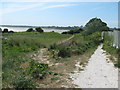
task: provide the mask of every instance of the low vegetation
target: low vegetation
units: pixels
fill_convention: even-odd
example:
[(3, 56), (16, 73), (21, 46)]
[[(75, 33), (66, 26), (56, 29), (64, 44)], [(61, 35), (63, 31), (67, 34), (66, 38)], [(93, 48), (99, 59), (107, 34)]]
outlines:
[[(2, 53), (3, 57), (2, 56), (3, 60), (2, 67), (3, 72), (2, 76), (3, 84), (3, 88), (22, 87), (27, 87), (36, 86), (31, 84), (34, 82), (35, 83), (32, 77), (39, 78), (39, 79), (43, 78), (46, 74), (48, 66), (41, 63), (37, 63), (37, 62), (30, 64), (32, 63), (27, 63), (32, 61), (32, 59), (26, 55), (27, 53), (32, 52), (40, 48), (48, 47), (52, 44), (56, 42), (60, 41), (66, 38), (70, 37), (70, 35), (61, 35), (57, 33), (51, 32), (52, 33), (47, 33), (29, 32), (20, 32), (16, 33), (3, 33)], [(28, 84), (29, 80), (31, 80), (30, 85), (29, 82)], [(23, 77), (25, 78), (24, 80), (22, 79)], [(35, 65), (39, 65), (38, 67)], [(25, 85), (27, 86), (23, 86), (23, 84)]]
[(54, 44), (50, 46), (49, 51), (50, 49), (53, 54), (53, 57), (57, 59), (60, 57), (62, 58), (69, 57), (72, 55), (77, 55), (84, 54), (88, 49), (98, 46), (101, 42), (102, 41), (101, 37), (101, 33), (99, 32), (95, 32), (97, 33), (90, 34), (92, 35), (84, 36), (81, 34), (76, 34), (74, 38), (72, 38), (69, 42), (59, 45)]
[[(56, 60), (60, 60), (59, 57), (64, 58), (70, 57), (73, 55), (77, 55), (84, 54), (88, 49), (98, 45), (101, 41), (99, 32), (94, 33), (88, 36), (84, 36), (81, 34), (77, 34), (70, 40), (66, 43), (59, 45), (56, 44), (56, 42), (63, 40), (70, 37), (72, 35), (68, 35), (60, 34), (54, 32), (46, 33), (28, 32), (21, 32), (17, 33), (5, 33), (3, 34), (3, 38), (7, 38), (3, 40), (3, 66), (2, 64), (3, 72), (3, 87), (9, 88), (12, 87), (18, 88), (23, 87), (29, 88), (33, 87), (37, 87), (37, 82), (36, 84), (35, 80), (41, 80), (45, 78), (48, 74), (48, 72), (49, 68), (47, 64), (41, 63), (36, 62), (38, 61), (33, 61), (31, 58), (26, 56), (27, 53), (32, 52), (40, 48), (48, 47), (50, 52), (52, 52), (53, 58), (56, 58)], [(59, 78), (55, 77), (57, 78), (53, 78), (50, 80), (56, 80)]]
[[(112, 55), (110, 59), (114, 64), (115, 66), (120, 68), (120, 58), (119, 55), (120, 57), (119, 53), (120, 55), (119, 51), (120, 53), (119, 49), (114, 48), (113, 45), (113, 37), (109, 35), (108, 34), (106, 31), (103, 44), (103, 49), (105, 49), (108, 53)], [(115, 59), (116, 57), (117, 59), (118, 60)]]

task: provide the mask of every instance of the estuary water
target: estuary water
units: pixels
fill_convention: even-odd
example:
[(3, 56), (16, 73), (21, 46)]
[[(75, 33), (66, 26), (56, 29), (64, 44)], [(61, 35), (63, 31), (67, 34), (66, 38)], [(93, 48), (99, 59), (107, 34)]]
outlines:
[[(10, 31), (13, 30), (11, 31), (19, 32), (23, 32), (30, 28), (31, 27), (16, 27), (12, 26), (11, 28), (11, 26), (9, 27), (0, 27), (3, 31), (5, 28), (6, 28)], [(60, 29), (48, 28), (41, 28), (45, 31), (43, 32), (52, 32), (52, 31), (60, 33), (67, 31), (69, 30), (67, 29)]]

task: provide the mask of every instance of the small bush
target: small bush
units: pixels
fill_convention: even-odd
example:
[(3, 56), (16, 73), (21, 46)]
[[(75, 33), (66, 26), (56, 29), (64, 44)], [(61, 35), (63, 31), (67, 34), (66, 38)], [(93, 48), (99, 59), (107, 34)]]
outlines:
[(57, 47), (57, 45), (56, 44), (52, 44), (52, 46), (51, 44), (49, 49), (56, 49)]
[(8, 33), (8, 29), (6, 27), (3, 31), (3, 33)]
[(15, 81), (13, 85), (14, 85), (15, 88), (35, 88), (36, 86), (35, 82), (32, 82), (31, 79), (23, 77), (18, 78), (16, 81)]
[(64, 48), (59, 49), (58, 56), (59, 57), (65, 58), (66, 57), (70, 57), (70, 55), (71, 57), (70, 50), (64, 47)]
[(32, 76), (32, 77), (42, 79), (46, 76), (48, 69), (48, 64), (40, 63), (38, 63), (32, 60), (30, 63), (30, 71), (29, 71)]
[(33, 32), (34, 31), (33, 28), (29, 28), (26, 32)]
[(43, 31), (41, 27), (36, 27), (35, 29), (36, 31), (41, 33), (45, 31), (44, 30)]
[(14, 33), (14, 31), (10, 31), (7, 33)]

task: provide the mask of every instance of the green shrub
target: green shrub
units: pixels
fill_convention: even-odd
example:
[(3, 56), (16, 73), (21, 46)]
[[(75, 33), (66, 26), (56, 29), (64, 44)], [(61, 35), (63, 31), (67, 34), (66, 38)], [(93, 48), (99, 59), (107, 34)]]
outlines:
[(100, 32), (96, 32), (92, 34), (87, 36), (83, 36), (82, 34), (76, 34), (73, 39), (64, 45), (63, 44), (59, 45), (54, 44), (50, 46), (49, 50), (53, 49), (52, 50), (53, 53), (52, 53), (54, 57), (52, 58), (56, 58), (56, 56), (64, 58), (69, 57), (72, 55), (77, 55), (85, 53), (89, 48), (92, 48), (98, 46), (101, 42), (102, 41), (101, 34)]
[(113, 45), (113, 37), (109, 36), (107, 32), (105, 34), (103, 45), (103, 49), (105, 50), (110, 54), (118, 58), (118, 62), (116, 62), (112, 61), (115, 63), (114, 66), (120, 68), (120, 50), (115, 48), (111, 45)]
[(63, 32), (61, 33), (63, 34), (73, 34), (80, 33), (84, 30), (81, 28), (77, 28), (69, 31)]
[(6, 28), (5, 28), (2, 33), (8, 33), (8, 29)]
[(63, 57), (61, 58), (70, 57), (71, 56), (70, 51), (69, 49), (64, 47), (63, 49), (63, 47), (61, 48), (60, 48), (58, 53), (58, 57)]
[(58, 48), (57, 47), (57, 45), (56, 44), (52, 44), (51, 46), (50, 44), (49, 50), (54, 49)]
[(59, 80), (61, 78), (57, 77), (53, 77), (55, 78), (51, 78), (51, 80)]
[(41, 33), (45, 31), (40, 27), (36, 27), (35, 29), (36, 31)]
[(31, 81), (31, 79), (23, 77), (18, 78), (16, 81), (15, 81), (13, 85), (14, 85), (15, 88), (35, 88), (36, 87), (36, 83)]
[(29, 65), (30, 70), (31, 71), (29, 71), (32, 76), (32, 77), (42, 79), (45, 77), (48, 71), (48, 64), (40, 63), (36, 62), (32, 60), (30, 63), (30, 67)]
[(26, 32), (33, 32), (34, 31), (33, 28), (29, 28)]

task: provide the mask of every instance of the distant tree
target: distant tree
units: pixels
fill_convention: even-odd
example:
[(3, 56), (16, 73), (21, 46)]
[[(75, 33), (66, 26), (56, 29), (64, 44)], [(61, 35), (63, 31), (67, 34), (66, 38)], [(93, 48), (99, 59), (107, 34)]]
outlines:
[(36, 31), (41, 33), (44, 32), (41, 27), (36, 27), (35, 29)]
[(14, 31), (10, 30), (12, 31), (7, 32), (10, 33), (14, 33)]
[(106, 23), (101, 20), (102, 19), (97, 18), (93, 18), (85, 25), (84, 29), (86, 34), (91, 34), (97, 31), (101, 31), (99, 32), (104, 31), (110, 30), (109, 29), (109, 28)]
[(29, 28), (26, 32), (33, 32), (34, 31), (33, 28)]
[(6, 27), (3, 31), (3, 33), (8, 33), (8, 29)]

